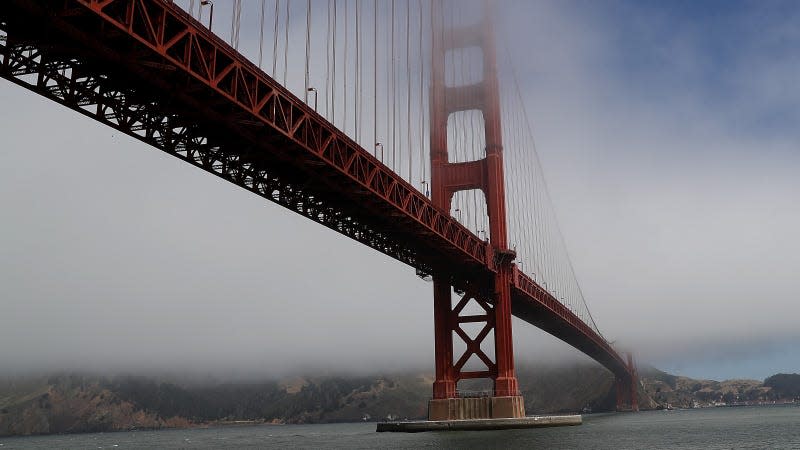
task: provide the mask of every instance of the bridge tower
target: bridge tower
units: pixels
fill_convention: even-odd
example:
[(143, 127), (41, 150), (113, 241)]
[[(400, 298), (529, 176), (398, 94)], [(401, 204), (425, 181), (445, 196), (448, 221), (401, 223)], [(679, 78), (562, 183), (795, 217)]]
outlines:
[(639, 411), (638, 400), (638, 376), (631, 352), (627, 354), (627, 362), (629, 377), (625, 378), (616, 377), (616, 411), (631, 411), (635, 412)]
[[(493, 27), (488, 2), (484, 2), (483, 21), (474, 24), (445, 29), (442, 0), (432, 2), (433, 28), (430, 102), (431, 108), (431, 198), (434, 205), (450, 212), (453, 196), (458, 191), (480, 189), (485, 195), (490, 228), (488, 233), (487, 254), (493, 259), (496, 272), (493, 278), (484, 284), (490, 289), (462, 281), (458, 287), (451, 284), (460, 276), (444, 267), (433, 268), (436, 378), (433, 387), (433, 398), (429, 404), (429, 420), (525, 417), (524, 402), (519, 393), (514, 366), (511, 323), (511, 273), (515, 252), (508, 248), (507, 236), (500, 106)], [(450, 163), (448, 156), (448, 119), (451, 114), (475, 109), (483, 114), (486, 149), (484, 157), (474, 161)], [(472, 85), (448, 86), (445, 77), (446, 53), (476, 46), (482, 53), (483, 78)], [(493, 396), (479, 398), (460, 398), (457, 389), (459, 379), (484, 378), (493, 380)], [(466, 323), (481, 323), (484, 327), (473, 339), (460, 327)], [(481, 343), (488, 339), (491, 333), (494, 338), (494, 361), (482, 350)], [(469, 301), (475, 301), (486, 314), (461, 315)], [(475, 356), (481, 361), (484, 370), (464, 370), (466, 362)], [(453, 355), (453, 338), (462, 340), (467, 347), (462, 355)], [(453, 286), (461, 297), (454, 307), (452, 298)]]

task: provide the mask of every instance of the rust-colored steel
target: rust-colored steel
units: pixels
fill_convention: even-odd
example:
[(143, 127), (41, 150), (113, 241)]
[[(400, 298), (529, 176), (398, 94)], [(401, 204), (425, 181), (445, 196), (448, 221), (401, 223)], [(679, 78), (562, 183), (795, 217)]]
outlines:
[(621, 355), (613, 349), (603, 337), (598, 334), (573, 312), (529, 277), (514, 267), (512, 279), (512, 307), (514, 315), (556, 336), (595, 359), (614, 373), (624, 378), (629, 376), (629, 370), (628, 365)]
[(615, 376), (616, 400), (616, 407), (617, 411), (631, 411), (635, 412), (639, 411), (638, 398), (638, 377), (636, 368), (633, 362), (632, 354), (628, 352), (627, 357), (628, 377)]
[[(485, 272), (488, 267), (484, 242), (445, 213), (434, 207), (430, 200), (174, 4), (161, 0), (6, 0), (0, 7), (7, 16), (8, 40), (3, 76), (231, 181), (294, 210), (430, 274), (431, 264), (451, 263), (470, 266), (472, 272)], [(52, 58), (55, 65), (72, 66), (88, 79), (70, 79), (74, 71), (65, 74), (47, 73), (47, 83), (81, 91), (83, 103), (99, 105), (100, 112), (82, 107), (39, 80), (30, 81), (18, 75), (15, 65), (25, 64), (25, 51), (31, 52), (32, 70), (48, 69), (35, 58)], [(176, 133), (164, 129), (164, 134), (152, 130), (179, 121), (185, 129), (188, 150), (178, 152), (168, 140)], [(279, 193), (260, 182), (267, 172), (291, 174), (294, 182)], [(310, 211), (282, 199), (287, 196), (304, 197), (304, 203), (314, 204)], [(36, 47), (44, 36), (55, 40), (56, 33), (69, 39)], [(121, 121), (102, 114), (111, 109), (115, 115), (133, 115)], [(30, 28), (20, 20), (25, 14), (41, 31)], [(154, 120), (156, 114), (164, 117), (165, 123)], [(319, 209), (327, 209), (325, 217), (319, 217)], [(15, 39), (29, 47), (14, 46)], [(143, 122), (135, 115), (148, 116)], [(118, 94), (102, 92), (100, 87)]]
[[(512, 393), (516, 385), (502, 380), (512, 373), (510, 319), (507, 310), (589, 354), (625, 381), (634, 379), (634, 370), (597, 333), (509, 263), (514, 256), (506, 250), (499, 124), (487, 119), (487, 158), (479, 162), (447, 164), (446, 135), (432, 131), (432, 162), (438, 187), (431, 201), (169, 0), (0, 0), (0, 30), (6, 39), (0, 41), (0, 76), (226, 180), (433, 276), (437, 328), (443, 325), (451, 337), (459, 322), (483, 320), (500, 336), (501, 357), (483, 371), (457, 373), (451, 344), (437, 330), (437, 391), (445, 398), (454, 396), (456, 379), (487, 375), (501, 380), (495, 390)], [(480, 87), (439, 89), (430, 97), (435, 125), (446, 127), (446, 112), (475, 107), (497, 118), (496, 77), (489, 71)], [(486, 243), (449, 216), (449, 203), (455, 190), (480, 187), (486, 194), (491, 213), (491, 243)], [(449, 43), (439, 41), (440, 49), (489, 43), (487, 24), (448, 33)], [(456, 286), (486, 309), (486, 317), (459, 318), (451, 306), (450, 286)], [(482, 361), (479, 342), (467, 346)], [(440, 366), (450, 371), (439, 381)], [(434, 58), (434, 72), (445, 60)]]
[[(496, 270), (493, 276), (490, 291), (481, 296), (475, 291), (467, 291), (458, 304), (452, 308), (450, 277), (451, 267), (434, 268), (434, 308), (437, 313), (435, 323), (436, 371), (433, 398), (451, 398), (457, 396), (456, 386), (459, 380), (467, 378), (491, 378), (494, 382), (494, 396), (518, 395), (518, 387), (514, 369), (511, 321), (511, 298), (510, 277), (514, 253), (507, 248), (507, 238), (500, 108), (493, 29), (487, 4), (482, 23), (444, 30), (442, 3), (436, 0), (432, 4), (434, 29), (432, 41), (431, 128), (431, 192), (434, 205), (442, 210), (449, 211), (454, 193), (462, 190), (479, 189), (485, 194), (490, 228), (490, 244)], [(447, 128), (449, 114), (465, 110), (480, 110), (484, 116), (486, 146), (484, 159), (460, 163), (450, 163), (448, 155)], [(455, 87), (447, 86), (445, 80), (445, 56), (448, 51), (455, 51), (473, 46), (480, 48), (483, 59), (483, 79), (472, 85)], [(484, 322), (484, 326), (474, 341), (459, 326), (467, 319), (460, 315), (465, 303), (474, 298), (487, 312), (479, 317), (469, 317), (469, 322)], [(480, 344), (488, 335), (490, 331), (494, 332), (494, 362), (480, 349)], [(484, 371), (463, 371), (464, 364), (474, 354), (486, 366)], [(466, 344), (466, 352), (456, 361), (452, 352), (452, 340), (455, 335)]]
[(628, 392), (630, 403), (631, 410), (635, 412), (639, 411), (638, 398), (638, 383), (639, 383), (637, 371), (633, 361), (633, 356), (630, 352), (627, 355), (628, 366), (630, 377), (627, 379), (629, 384), (628, 387)]

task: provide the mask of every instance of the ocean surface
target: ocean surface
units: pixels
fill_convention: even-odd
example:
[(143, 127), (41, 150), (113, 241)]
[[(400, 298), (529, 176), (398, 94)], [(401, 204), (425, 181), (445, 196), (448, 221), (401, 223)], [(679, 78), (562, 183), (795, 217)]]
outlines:
[(582, 426), (538, 429), (470, 432), (375, 433), (375, 423), (308, 425), (278, 425), (232, 426), (202, 429), (146, 431), (6, 438), (0, 438), (0, 449), (55, 449), (60, 448), (101, 449), (132, 449), (174, 448), (199, 449), (222, 448), (331, 448), (348, 449), (371, 448), (394, 449), (449, 448), (469, 449), (510, 448), (571, 449), (580, 448), (603, 449), (800, 449), (800, 405), (710, 408), (706, 409), (587, 415)]

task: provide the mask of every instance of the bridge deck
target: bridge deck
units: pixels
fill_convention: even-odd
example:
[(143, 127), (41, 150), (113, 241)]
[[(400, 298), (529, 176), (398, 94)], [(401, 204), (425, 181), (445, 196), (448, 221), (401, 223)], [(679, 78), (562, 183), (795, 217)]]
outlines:
[[(0, 3), (0, 28), (7, 34), (6, 42), (0, 42), (0, 76), (179, 158), (429, 274), (436, 267), (445, 267), (454, 274), (453, 286), (467, 279), (490, 285), (495, 267), (491, 247), (429, 201), (426, 197), (178, 7), (161, 0), (5, 0)], [(540, 286), (522, 274), (515, 271), (512, 313), (587, 353), (621, 378), (629, 377), (625, 363), (606, 341)]]

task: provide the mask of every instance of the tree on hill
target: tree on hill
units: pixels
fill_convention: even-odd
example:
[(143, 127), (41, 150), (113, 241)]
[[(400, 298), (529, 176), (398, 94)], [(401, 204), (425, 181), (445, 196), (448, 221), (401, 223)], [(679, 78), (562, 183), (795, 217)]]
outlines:
[(763, 386), (771, 387), (778, 397), (785, 398), (800, 398), (800, 374), (776, 374), (766, 379)]

